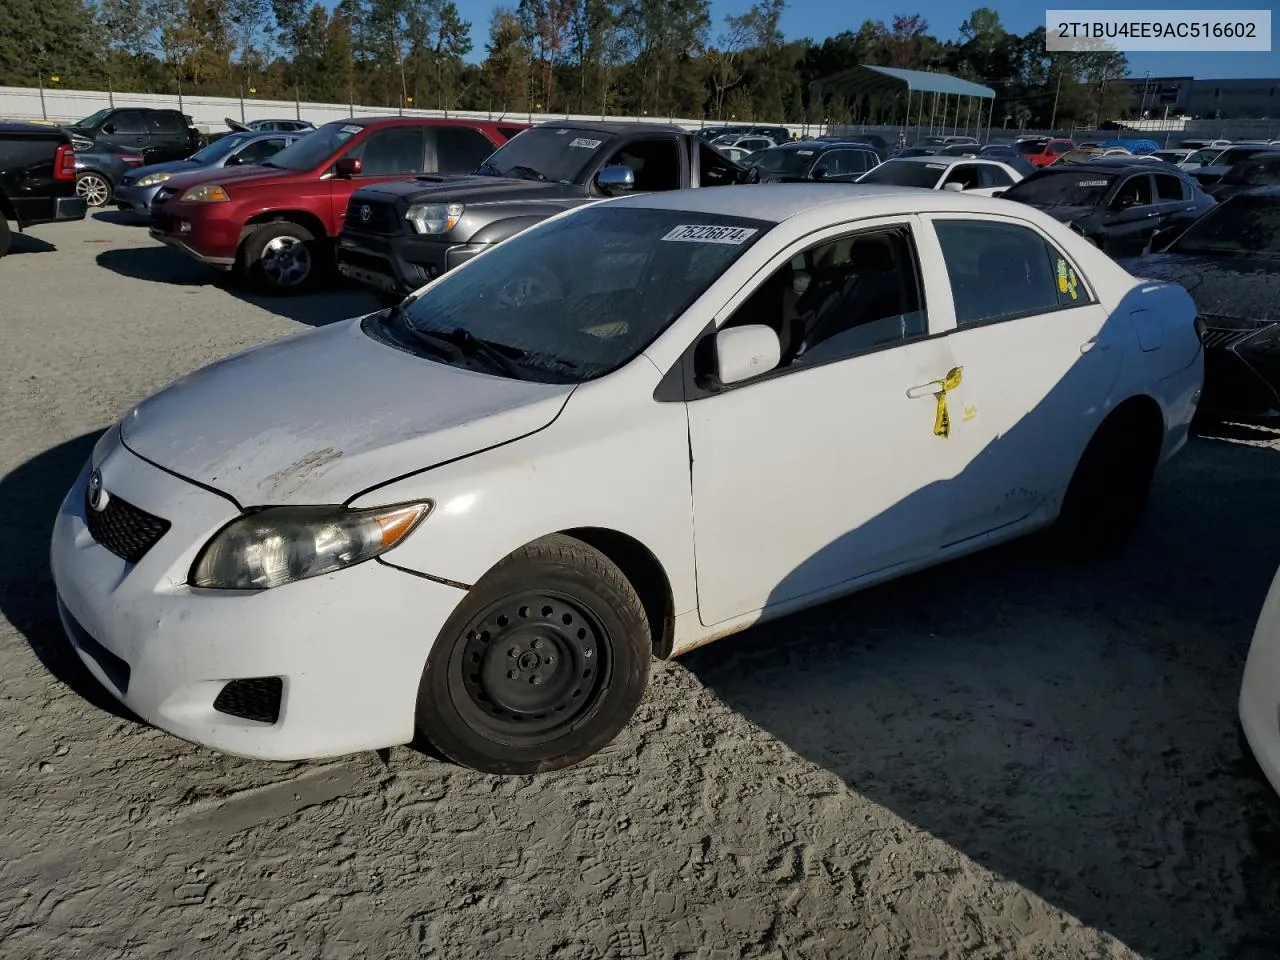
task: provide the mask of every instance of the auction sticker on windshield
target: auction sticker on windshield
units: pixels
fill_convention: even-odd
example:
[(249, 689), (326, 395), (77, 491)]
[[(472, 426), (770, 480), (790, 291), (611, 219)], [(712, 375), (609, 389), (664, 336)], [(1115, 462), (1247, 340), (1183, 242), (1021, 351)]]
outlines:
[(1108, 181), (1104, 180), (1091, 180), (1087, 181), (1081, 181), (1078, 185), (1081, 187), (1095, 187), (1106, 186)]
[(569, 146), (576, 148), (591, 149), (593, 150), (599, 147), (604, 141), (584, 138), (577, 138), (570, 142)]
[(739, 245), (759, 231), (755, 228), (733, 227), (710, 225), (678, 225), (662, 238), (664, 241), (683, 242), (701, 242)]

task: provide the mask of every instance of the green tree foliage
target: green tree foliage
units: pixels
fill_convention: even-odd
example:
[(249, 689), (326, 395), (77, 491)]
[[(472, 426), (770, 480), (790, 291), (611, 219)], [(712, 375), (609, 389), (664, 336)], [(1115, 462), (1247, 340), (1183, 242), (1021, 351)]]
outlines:
[[(957, 37), (937, 38), (921, 16), (904, 13), (815, 40), (786, 37), (781, 28), (788, 0), (758, 0), (743, 12), (712, 22), (709, 0), (515, 0), (493, 11), (480, 63), (471, 62), (471, 29), (454, 0), (338, 0), (335, 6), (313, 0), (0, 0), (0, 84), (32, 85), (57, 74), (61, 85), (161, 92), (183, 92), (419, 108), (598, 114), (621, 113), (759, 121), (904, 123), (903, 97), (869, 97), (854, 88), (829, 87), (818, 95), (811, 84), (860, 64), (943, 71), (994, 87), (996, 125), (1067, 128), (1127, 116), (1136, 106), (1126, 85), (1114, 83), (1127, 72), (1121, 53), (1046, 53), (1042, 26), (1022, 36), (1009, 32), (991, 7), (977, 7), (965, 18)], [(945, 103), (947, 123), (966, 123), (964, 104)]]

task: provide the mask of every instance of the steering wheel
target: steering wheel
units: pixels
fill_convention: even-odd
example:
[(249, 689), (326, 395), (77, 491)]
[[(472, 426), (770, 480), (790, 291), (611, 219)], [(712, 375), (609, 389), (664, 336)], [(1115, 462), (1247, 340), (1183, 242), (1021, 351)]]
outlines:
[(515, 308), (562, 299), (564, 295), (564, 287), (558, 277), (549, 270), (535, 268), (535, 272), (528, 273), (510, 278), (500, 287), (496, 295), (496, 303), (507, 308)]

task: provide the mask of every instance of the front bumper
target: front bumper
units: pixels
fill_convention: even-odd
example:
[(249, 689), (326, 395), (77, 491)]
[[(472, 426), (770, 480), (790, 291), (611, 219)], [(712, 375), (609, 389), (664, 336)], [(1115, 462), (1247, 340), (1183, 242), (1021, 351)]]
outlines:
[(163, 182), (151, 186), (141, 187), (136, 185), (118, 186), (115, 193), (115, 203), (118, 209), (145, 215), (149, 215), (152, 202), (159, 191), (163, 186)]
[(422, 237), (395, 236), (391, 237), (364, 232), (345, 227), (340, 235), (338, 247), (338, 269), (341, 274), (357, 282), (391, 294), (407, 296), (444, 273), (488, 249), (490, 244), (464, 244)]
[[(465, 592), (373, 561), (335, 573), (264, 591), (229, 591), (192, 588), (186, 584), (188, 570), (203, 542), (239, 512), (229, 501), (150, 465), (122, 446), (113, 427), (71, 488), (57, 515), (51, 544), (51, 562), (64, 629), (81, 659), (105, 688), (143, 719), (175, 735), (234, 755), (271, 760), (312, 759), (401, 744), (412, 740), (418, 683), (434, 638)], [(109, 494), (168, 519), (173, 525), (135, 565), (126, 562), (93, 539), (86, 522), (85, 489), (92, 466), (98, 466)], [(246, 719), (215, 709), (214, 704), (228, 682), (280, 677), (279, 718), (273, 723)]]
[(165, 203), (151, 203), (150, 210), (151, 219), (150, 236), (209, 266), (226, 270), (234, 267), (239, 246), (241, 222), (222, 209), (228, 204), (183, 203), (172, 200)]
[(1276, 573), (1256, 626), (1244, 671), (1239, 701), (1239, 715), (1244, 735), (1253, 754), (1267, 779), (1275, 790), (1280, 794), (1280, 572)]

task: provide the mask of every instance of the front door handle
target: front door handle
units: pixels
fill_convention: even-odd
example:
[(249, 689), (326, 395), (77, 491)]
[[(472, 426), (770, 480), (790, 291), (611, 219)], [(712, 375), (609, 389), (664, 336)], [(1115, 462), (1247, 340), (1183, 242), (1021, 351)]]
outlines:
[(907, 394), (908, 398), (917, 399), (927, 397), (932, 397), (943, 391), (945, 384), (943, 380), (936, 380), (928, 383), (912, 387), (907, 390)]

